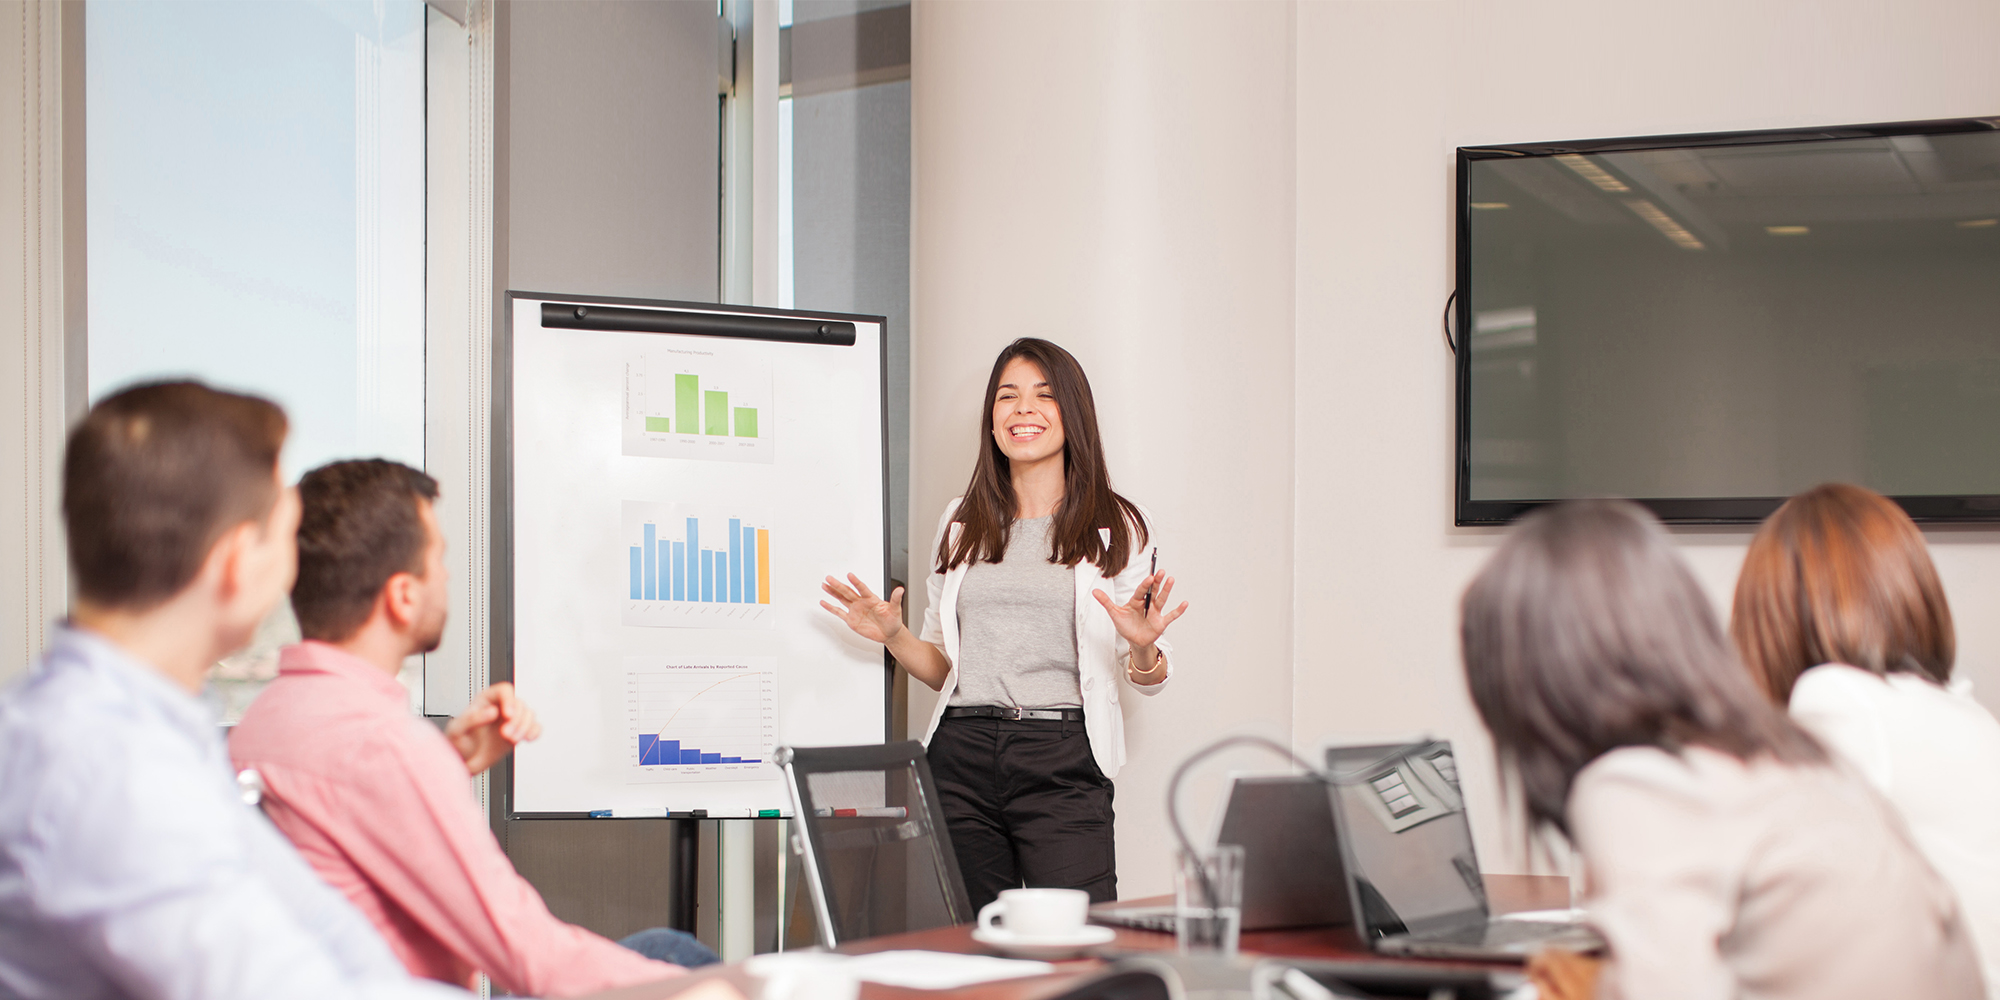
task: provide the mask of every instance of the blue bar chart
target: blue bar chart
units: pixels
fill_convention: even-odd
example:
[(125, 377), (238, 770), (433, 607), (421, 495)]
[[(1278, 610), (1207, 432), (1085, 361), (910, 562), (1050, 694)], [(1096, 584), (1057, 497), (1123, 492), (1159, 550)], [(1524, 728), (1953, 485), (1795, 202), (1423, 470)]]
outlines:
[(775, 746), (777, 687), (775, 663), (768, 656), (706, 661), (643, 657), (626, 657), (627, 756), (632, 784), (678, 781), (735, 780), (760, 777)]
[(620, 583), (625, 600), (621, 623), (635, 627), (772, 628), (773, 535), (762, 513), (716, 506), (625, 501), (621, 527), (626, 540), (626, 579)]

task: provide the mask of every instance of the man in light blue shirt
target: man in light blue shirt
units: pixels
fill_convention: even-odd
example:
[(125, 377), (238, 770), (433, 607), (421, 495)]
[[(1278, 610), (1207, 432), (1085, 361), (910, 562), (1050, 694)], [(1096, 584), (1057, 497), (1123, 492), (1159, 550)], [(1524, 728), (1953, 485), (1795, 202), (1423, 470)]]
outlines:
[(460, 991), (411, 978), (362, 916), (314, 874), (238, 789), (217, 722), (196, 697), (209, 665), (242, 645), (289, 587), (295, 568), (299, 500), (278, 478), (277, 460), (287, 429), (282, 411), (266, 401), (185, 382), (133, 388), (100, 402), (70, 436), (64, 464), (63, 506), (75, 594), (72, 618), (26, 677), (0, 695), (0, 998), (216, 1000), (325, 997), (412, 998), (464, 997)]

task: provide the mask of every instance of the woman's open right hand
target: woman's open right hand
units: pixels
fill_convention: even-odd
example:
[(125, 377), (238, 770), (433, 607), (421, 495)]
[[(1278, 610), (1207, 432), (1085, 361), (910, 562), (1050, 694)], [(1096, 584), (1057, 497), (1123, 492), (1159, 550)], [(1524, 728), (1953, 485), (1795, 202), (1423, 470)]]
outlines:
[(902, 618), (903, 587), (895, 588), (887, 600), (875, 595), (857, 575), (848, 574), (849, 584), (844, 584), (833, 576), (826, 577), (821, 588), (840, 605), (822, 601), (822, 607), (842, 619), (852, 631), (866, 639), (887, 645), (907, 631)]

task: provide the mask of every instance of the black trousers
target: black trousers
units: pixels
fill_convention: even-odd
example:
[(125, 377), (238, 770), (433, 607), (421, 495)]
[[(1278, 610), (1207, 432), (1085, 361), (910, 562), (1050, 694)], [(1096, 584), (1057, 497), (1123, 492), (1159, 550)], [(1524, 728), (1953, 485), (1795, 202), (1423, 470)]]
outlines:
[(1093, 903), (1116, 900), (1112, 782), (1098, 769), (1082, 722), (961, 718), (942, 720), (926, 752), (954, 849), (975, 912), (1005, 889), (1023, 887), (1073, 888), (1088, 891)]

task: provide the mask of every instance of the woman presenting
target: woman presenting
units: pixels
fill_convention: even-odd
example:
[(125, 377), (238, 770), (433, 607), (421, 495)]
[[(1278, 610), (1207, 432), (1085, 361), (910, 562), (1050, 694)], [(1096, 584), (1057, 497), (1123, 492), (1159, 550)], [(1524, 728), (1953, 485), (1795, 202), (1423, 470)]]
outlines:
[(989, 376), (976, 466), (965, 494), (948, 505), (940, 522), (922, 635), (914, 635), (903, 625), (901, 587), (882, 600), (852, 573), (845, 583), (828, 576), (822, 589), (838, 603), (821, 602), (859, 635), (884, 644), (909, 673), (942, 694), (927, 734), (928, 759), (974, 911), (1006, 889), (1024, 886), (1083, 889), (1095, 903), (1116, 899), (1112, 780), (1125, 758), (1118, 677), (1144, 694), (1157, 693), (1172, 671), (1164, 631), (1188, 606), (1167, 609), (1174, 579), (1157, 572), (1157, 541), (1144, 509), (1111, 490), (1088, 379), (1072, 355), (1049, 341), (1023, 337), (1002, 351)]

